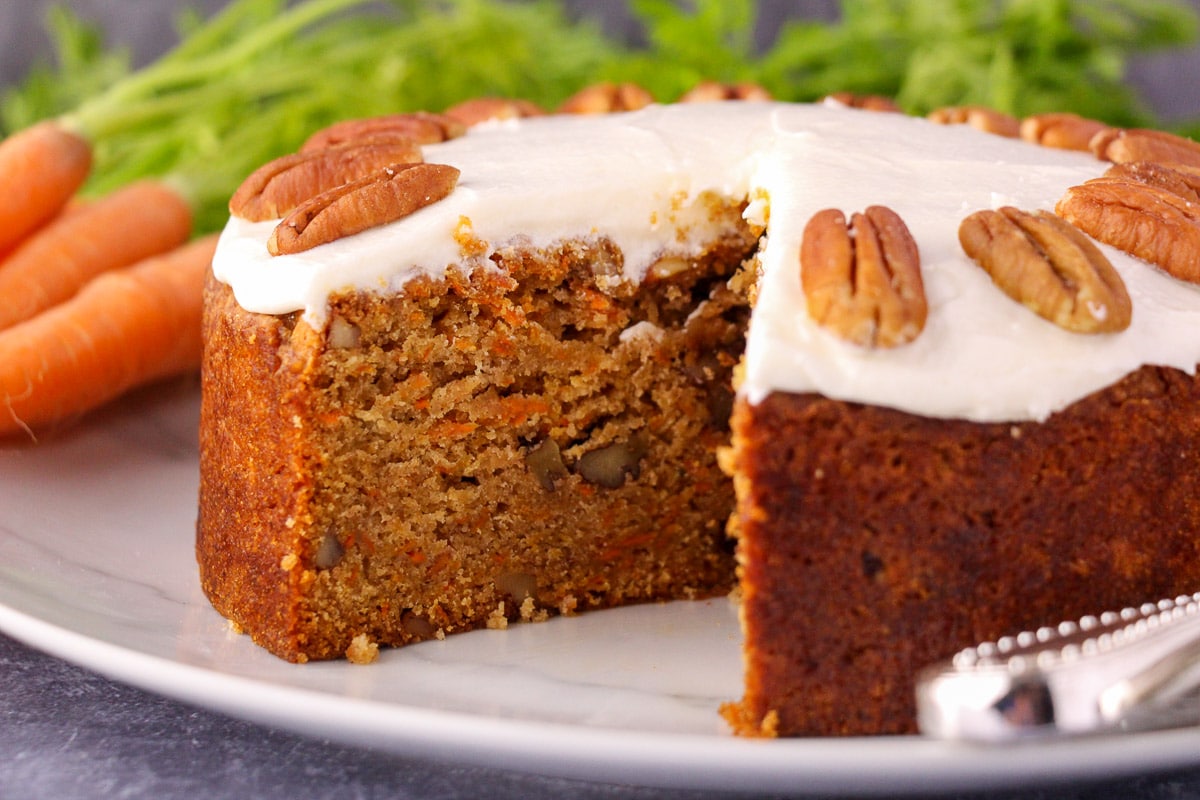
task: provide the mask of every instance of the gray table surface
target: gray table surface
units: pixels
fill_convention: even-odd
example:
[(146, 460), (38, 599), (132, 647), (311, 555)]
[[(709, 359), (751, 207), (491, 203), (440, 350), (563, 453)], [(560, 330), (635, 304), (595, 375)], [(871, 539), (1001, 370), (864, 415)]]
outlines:
[[(295, 798), (532, 798), (597, 799), (729, 797), (705, 792), (666, 792), (623, 784), (618, 774), (607, 784), (586, 783), (455, 763), (455, 754), (447, 751), (444, 760), (412, 759), (305, 737), (245, 722), (126, 686), (39, 652), (0, 633), (0, 798)], [(1148, 800), (1200, 798), (1200, 766), (1183, 772), (1129, 776), (1120, 780), (1090, 781), (968, 796), (981, 800), (1107, 799)], [(1200, 117), (1200, 50), (1153, 58), (1139, 64), (1133, 78), (1156, 107), (1167, 117)], [(177, 3), (173, 0), (73, 0), (76, 11), (113, 22), (114, 35), (144, 58), (160, 49)], [(36, 32), (46, 0), (0, 0), (0, 83), (16, 79), (44, 45)], [(621, 3), (575, 3), (605, 16), (610, 26), (622, 25)], [(198, 0), (191, 5), (215, 9), (222, 0)], [(831, 2), (790, 4), (828, 10)], [(776, 10), (787, 3), (765, 3)]]

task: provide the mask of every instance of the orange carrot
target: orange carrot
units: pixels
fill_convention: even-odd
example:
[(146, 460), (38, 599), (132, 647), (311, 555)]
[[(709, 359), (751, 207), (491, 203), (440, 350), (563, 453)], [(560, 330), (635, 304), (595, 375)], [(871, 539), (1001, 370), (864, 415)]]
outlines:
[(126, 266), (176, 247), (188, 239), (191, 228), (191, 208), (181, 194), (164, 183), (148, 180), (136, 182), (61, 215), (25, 240), (0, 263), (0, 331), (26, 320), (74, 295), (84, 284), (101, 272)]
[(93, 409), (136, 386), (199, 368), (201, 345), (202, 282), (216, 246), (216, 233), (124, 269), (107, 272), (87, 284), (74, 298), (0, 334), (0, 438), (22, 431), (32, 436), (33, 431)]
[(18, 132), (0, 142), (0, 252), (15, 245), (39, 227), (53, 218), (67, 203), (87, 178), (92, 165), (92, 150), (88, 141), (52, 121), (45, 121)]

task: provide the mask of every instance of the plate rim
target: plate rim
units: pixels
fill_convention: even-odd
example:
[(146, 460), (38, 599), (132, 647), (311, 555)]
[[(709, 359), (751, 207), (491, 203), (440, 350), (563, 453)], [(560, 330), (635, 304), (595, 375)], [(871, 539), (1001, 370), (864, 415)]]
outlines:
[[(610, 782), (619, 774), (621, 782), (663, 789), (766, 791), (793, 795), (822, 794), (894, 795), (920, 792), (1027, 788), (1073, 778), (1096, 781), (1168, 770), (1200, 764), (1200, 727), (983, 746), (934, 741), (917, 736), (796, 738), (767, 740), (673, 732), (632, 731), (535, 720), (509, 719), (358, 698), (256, 678), (175, 660), (86, 636), (0, 602), (0, 631), (28, 646), (112, 680), (196, 707), (311, 738), (323, 737), (385, 753), (562, 778)], [(542, 765), (527, 764), (530, 740), (538, 741)]]

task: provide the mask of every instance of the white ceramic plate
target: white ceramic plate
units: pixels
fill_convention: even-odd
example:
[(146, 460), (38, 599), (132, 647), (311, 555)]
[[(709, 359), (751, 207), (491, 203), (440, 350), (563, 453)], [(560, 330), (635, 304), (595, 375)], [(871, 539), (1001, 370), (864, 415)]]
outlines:
[(739, 635), (734, 608), (725, 600), (645, 606), (463, 635), (385, 653), (366, 668), (345, 663), (286, 664), (230, 631), (200, 592), (193, 557), (197, 460), (195, 437), (198, 396), (190, 381), (148, 391), (35, 446), (0, 447), (0, 630), (39, 648), (124, 682), (211, 709), (305, 734), (402, 753), (570, 777), (680, 788), (747, 789), (785, 793), (888, 793), (1023, 785), (1043, 781), (1118, 775), (1200, 763), (1200, 732), (1194, 729), (997, 748), (963, 747), (909, 737), (754, 741), (731, 737), (716, 712), (720, 703), (740, 696)]

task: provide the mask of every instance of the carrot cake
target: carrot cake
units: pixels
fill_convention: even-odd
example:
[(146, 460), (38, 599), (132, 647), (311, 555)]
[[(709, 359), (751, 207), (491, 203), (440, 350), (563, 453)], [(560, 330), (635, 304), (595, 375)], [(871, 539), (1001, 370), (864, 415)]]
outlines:
[[(376, 648), (629, 603), (738, 593), (745, 633), (746, 693), (722, 710), (736, 732), (752, 735), (878, 734), (913, 731), (913, 672), (967, 645), (1056, 619), (1193, 589), (1200, 580), (1200, 389), (1193, 376), (1200, 357), (1200, 292), (1178, 262), (1164, 263), (1141, 238), (1200, 236), (1172, 219), (1137, 227), (1103, 191), (1180, 195), (1200, 184), (1190, 167), (1162, 168), (1159, 182), (1117, 174), (1104, 158), (955, 125), (827, 103), (725, 102), (650, 106), (619, 114), (510, 117), (465, 128), (451, 116), (410, 115), (403, 138), (420, 145), (363, 178), (327, 177), (355, 148), (387, 138), (365, 122), (313, 147), (320, 169), (288, 173), (311, 155), (276, 164), (237, 197), (206, 288), (198, 554), (203, 587), (216, 608), (263, 646), (287, 660), (373, 657)], [(300, 197), (259, 208), (290, 180)]]

